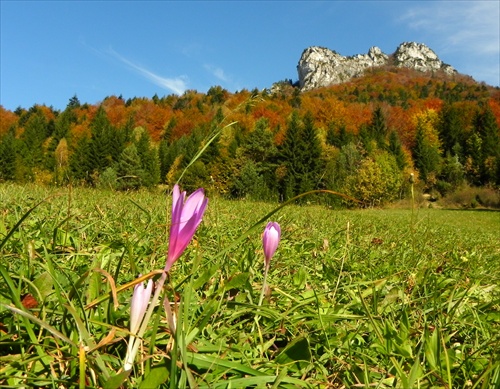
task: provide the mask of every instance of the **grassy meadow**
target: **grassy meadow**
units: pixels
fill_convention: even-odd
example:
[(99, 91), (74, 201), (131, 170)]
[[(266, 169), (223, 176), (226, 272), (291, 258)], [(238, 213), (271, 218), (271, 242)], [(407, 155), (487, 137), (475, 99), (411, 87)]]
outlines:
[[(343, 210), (317, 205), (287, 205), (225, 200), (212, 195), (208, 188), (209, 206), (193, 241), (171, 270), (165, 291), (176, 319), (176, 333), (171, 332), (162, 306), (152, 318), (132, 372), (128, 377), (121, 371), (129, 337), (130, 300), (136, 276), (158, 277), (154, 271), (164, 267), (168, 241), (171, 200), (169, 193), (144, 191), (125, 193), (78, 188), (55, 188), (0, 184), (0, 387), (87, 388), (183, 388), (500, 388), (500, 212), (484, 210), (399, 209)], [(281, 241), (271, 264), (263, 304), (259, 306), (264, 266), (261, 236), (266, 221), (278, 221), (282, 229)]]

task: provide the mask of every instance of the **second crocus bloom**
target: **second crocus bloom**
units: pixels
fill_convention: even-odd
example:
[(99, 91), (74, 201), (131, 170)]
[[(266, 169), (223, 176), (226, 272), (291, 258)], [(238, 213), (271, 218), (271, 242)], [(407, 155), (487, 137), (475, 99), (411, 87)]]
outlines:
[(262, 237), (263, 247), (265, 259), (265, 267), (269, 268), (270, 261), (277, 249), (278, 245), (280, 241), (281, 234), (281, 230), (280, 225), (276, 222), (269, 222), (266, 226)]

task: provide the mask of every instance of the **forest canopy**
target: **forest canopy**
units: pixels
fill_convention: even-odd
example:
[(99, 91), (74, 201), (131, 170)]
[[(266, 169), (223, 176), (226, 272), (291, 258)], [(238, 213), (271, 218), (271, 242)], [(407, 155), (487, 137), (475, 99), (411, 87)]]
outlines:
[(408, 178), (413, 172), (422, 191), (445, 195), (465, 184), (498, 188), (500, 181), (500, 90), (474, 81), (466, 76), (449, 77), (423, 74), (409, 69), (379, 69), (346, 83), (302, 93), (287, 80), (275, 84), (269, 89), (231, 93), (219, 86), (212, 87), (204, 94), (190, 89), (181, 95), (125, 98), (111, 95), (98, 104), (81, 103), (75, 94), (62, 112), (41, 104), (9, 111), (0, 106), (0, 181), (33, 182), (51, 185), (81, 185), (129, 190), (165, 184), (171, 187), (178, 179), (187, 191), (203, 186), (231, 198), (249, 198), (259, 200), (286, 200), (309, 190), (328, 189), (344, 193), (359, 200), (363, 206), (379, 205), (404, 197), (408, 192)]

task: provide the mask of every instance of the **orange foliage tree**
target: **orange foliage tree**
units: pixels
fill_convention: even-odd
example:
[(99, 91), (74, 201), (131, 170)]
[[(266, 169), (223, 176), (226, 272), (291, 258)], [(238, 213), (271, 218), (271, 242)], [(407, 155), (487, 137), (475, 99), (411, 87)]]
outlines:
[(1, 136), (7, 133), (11, 127), (12, 127), (17, 123), (18, 119), (17, 115), (14, 113), (10, 111), (5, 109), (1, 104), (0, 107), (0, 136)]

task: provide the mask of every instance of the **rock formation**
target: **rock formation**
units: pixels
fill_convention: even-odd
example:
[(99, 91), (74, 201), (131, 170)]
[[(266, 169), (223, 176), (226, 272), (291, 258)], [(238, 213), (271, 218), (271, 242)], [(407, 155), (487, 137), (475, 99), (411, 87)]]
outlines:
[(449, 65), (443, 63), (431, 49), (425, 45), (413, 42), (405, 42), (400, 45), (394, 54), (390, 55), (385, 54), (377, 47), (371, 47), (367, 54), (348, 57), (343, 56), (327, 48), (313, 46), (304, 50), (297, 66), (300, 88), (305, 91), (320, 87), (341, 83), (363, 74), (366, 69), (386, 65), (391, 65), (399, 67), (406, 67), (424, 72), (441, 71), (450, 75), (456, 73), (455, 69)]

